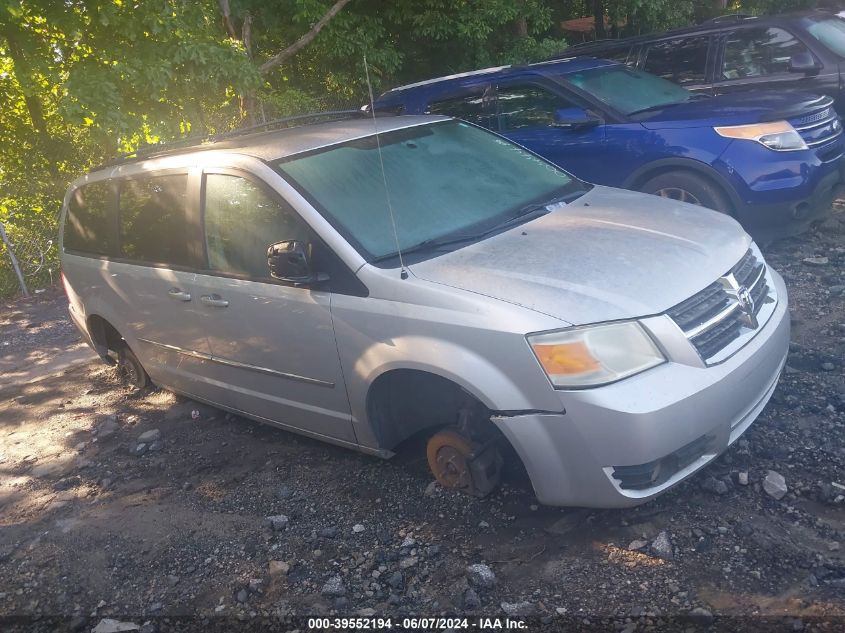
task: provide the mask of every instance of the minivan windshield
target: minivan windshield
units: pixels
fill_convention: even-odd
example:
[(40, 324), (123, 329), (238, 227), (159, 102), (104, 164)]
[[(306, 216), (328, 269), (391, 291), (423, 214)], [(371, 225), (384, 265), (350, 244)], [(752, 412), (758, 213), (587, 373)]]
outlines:
[[(590, 187), (548, 162), (502, 138), (462, 121), (450, 120), (393, 130), (379, 134), (381, 158), (374, 135), (279, 160), (275, 166), (333, 225), (369, 261), (386, 259), (397, 252), (397, 242), (402, 251), (466, 242), (482, 238), (491, 231), (527, 220), (533, 211), (543, 210), (543, 202), (570, 201)], [(396, 237), (393, 232), (390, 207), (395, 221)]]
[(836, 55), (845, 58), (845, 20), (837, 16), (812, 16), (804, 19), (808, 33)]
[(564, 79), (625, 115), (666, 107), (689, 101), (693, 95), (688, 90), (660, 77), (621, 65), (612, 65), (566, 74)]

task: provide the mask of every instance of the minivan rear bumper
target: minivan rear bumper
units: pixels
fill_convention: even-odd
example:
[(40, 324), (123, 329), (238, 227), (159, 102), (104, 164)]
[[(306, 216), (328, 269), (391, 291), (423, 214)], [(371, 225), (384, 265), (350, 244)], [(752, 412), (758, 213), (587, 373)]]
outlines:
[(742, 435), (765, 407), (775, 388), (788, 352), (790, 326), (785, 288), (782, 279), (771, 270), (779, 302), (770, 320), (747, 345), (721, 364), (702, 368), (670, 362), (636, 376), (601, 388), (560, 393), (566, 413), (499, 416), (492, 418), (523, 460), (538, 499), (544, 504), (593, 507), (625, 507), (637, 505), (657, 496), (709, 463)]

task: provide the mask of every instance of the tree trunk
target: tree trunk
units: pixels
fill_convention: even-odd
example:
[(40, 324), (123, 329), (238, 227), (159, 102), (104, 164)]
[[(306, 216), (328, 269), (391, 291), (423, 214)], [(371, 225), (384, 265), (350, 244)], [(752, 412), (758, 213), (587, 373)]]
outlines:
[[(36, 94), (27, 94), (24, 91), (23, 97), (32, 126), (40, 141), (44, 154), (47, 159), (49, 173), (57, 187), (63, 186), (55, 157), (56, 147), (49, 131), (41, 102)], [(15, 76), (23, 91), (33, 84), (30, 73), (30, 67), (18, 42), (18, 33), (14, 33), (9, 26), (0, 34), (7, 40), (8, 54), (12, 61)]]
[(515, 35), (519, 37), (528, 37), (528, 27), (526, 18), (523, 16), (515, 19), (513, 23), (513, 30)]
[(592, 6), (593, 6), (594, 23), (595, 37), (597, 40), (606, 38), (605, 17), (605, 8), (603, 0), (593, 0)]

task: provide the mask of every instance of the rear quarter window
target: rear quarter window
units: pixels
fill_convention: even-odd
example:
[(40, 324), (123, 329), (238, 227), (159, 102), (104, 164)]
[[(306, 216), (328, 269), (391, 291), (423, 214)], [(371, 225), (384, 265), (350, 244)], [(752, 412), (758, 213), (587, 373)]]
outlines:
[(125, 258), (147, 262), (186, 267), (193, 265), (191, 241), (195, 238), (187, 216), (187, 187), (188, 175), (176, 174), (128, 179), (121, 182), (119, 204), (121, 253)]
[(80, 186), (70, 196), (64, 228), (63, 243), (65, 249), (96, 255), (114, 255), (117, 250), (115, 195), (112, 183), (108, 181)]

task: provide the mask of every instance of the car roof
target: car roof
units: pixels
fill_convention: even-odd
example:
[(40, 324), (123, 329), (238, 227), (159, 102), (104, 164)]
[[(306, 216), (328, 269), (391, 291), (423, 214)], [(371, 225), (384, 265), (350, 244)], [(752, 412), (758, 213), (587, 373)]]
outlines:
[(230, 135), (220, 140), (205, 141), (187, 145), (177, 143), (170, 147), (163, 145), (160, 149), (141, 153), (93, 169), (91, 173), (118, 166), (125, 166), (158, 159), (215, 150), (246, 155), (266, 161), (278, 160), (294, 155), (390, 131), (448, 120), (449, 117), (432, 115), (378, 116), (374, 118), (363, 115), (325, 122), (273, 130)]
[(615, 63), (586, 56), (577, 56), (525, 65), (507, 65), (488, 68), (467, 72), (438, 77), (393, 88), (383, 93), (382, 97), (392, 96), (405, 91), (472, 78), (485, 78), (493, 81), (507, 78), (517, 73), (529, 71), (552, 74), (566, 74), (608, 65)]
[(200, 149), (221, 149), (249, 155), (268, 161), (275, 160), (373, 135), (449, 119), (450, 117), (426, 115), (410, 115), (406, 116), (379, 116), (374, 119), (368, 116), (258, 133), (250, 134), (208, 144)]
[(575, 54), (588, 53), (593, 50), (599, 51), (630, 46), (641, 43), (674, 38), (679, 36), (711, 33), (727, 29), (752, 25), (769, 26), (792, 22), (803, 17), (828, 15), (833, 16), (837, 14), (829, 10), (817, 9), (813, 10), (796, 11), (774, 15), (756, 16), (737, 14), (729, 14), (708, 20), (696, 25), (665, 31), (614, 39), (610, 38), (577, 44), (565, 49), (550, 60), (565, 58)]

